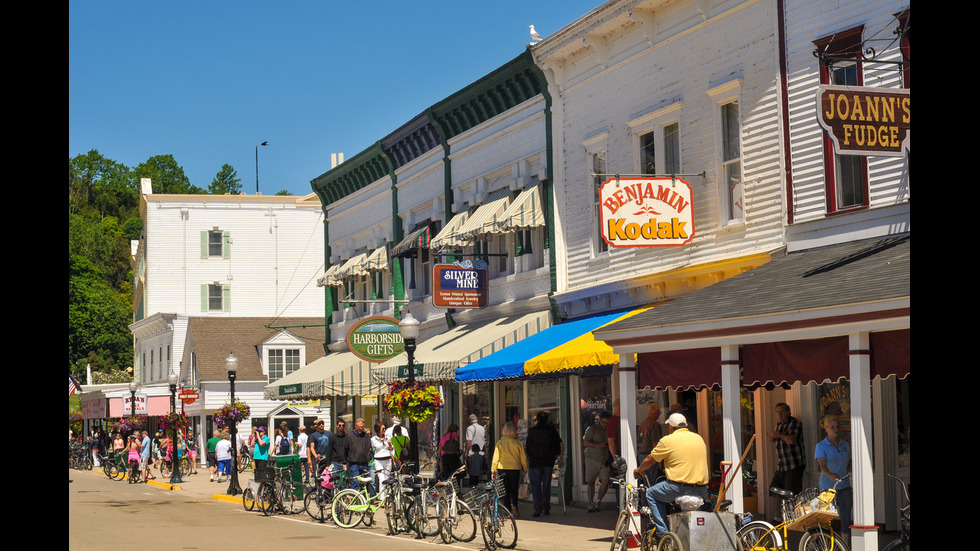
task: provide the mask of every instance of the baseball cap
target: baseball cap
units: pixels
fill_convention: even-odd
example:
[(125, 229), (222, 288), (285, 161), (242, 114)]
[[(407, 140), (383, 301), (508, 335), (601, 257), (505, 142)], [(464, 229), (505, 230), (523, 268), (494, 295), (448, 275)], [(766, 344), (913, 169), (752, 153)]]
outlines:
[(680, 427), (687, 427), (687, 421), (685, 416), (679, 413), (672, 413), (667, 420), (667, 424), (675, 428)]

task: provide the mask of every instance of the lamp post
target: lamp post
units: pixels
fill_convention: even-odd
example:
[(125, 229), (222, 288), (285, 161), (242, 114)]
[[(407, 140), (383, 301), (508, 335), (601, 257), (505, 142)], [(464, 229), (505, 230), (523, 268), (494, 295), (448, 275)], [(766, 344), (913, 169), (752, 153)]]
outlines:
[[(399, 330), (403, 340), (408, 359), (408, 378), (407, 382), (408, 386), (415, 386), (414, 361), (414, 353), (416, 349), (416, 342), (418, 337), (420, 322), (412, 316), (410, 312), (405, 311), (404, 315), (399, 323)], [(410, 448), (410, 461), (415, 465), (414, 469), (417, 474), (419, 467), (418, 442), (418, 432), (417, 423), (411, 420), (409, 428)]]
[(262, 143), (255, 146), (255, 161), (256, 183), (256, 194), (260, 193), (259, 192), (259, 186), (258, 165), (258, 146), (268, 146), (268, 141), (263, 141)]
[[(239, 485), (238, 474), (238, 465), (237, 422), (232, 421), (230, 429), (231, 431), (231, 470), (227, 494), (235, 496), (243, 492)], [(230, 384), (230, 394), (232, 407), (235, 403), (235, 382), (237, 374), (238, 364), (238, 360), (231, 351), (225, 362), (225, 366), (227, 371)]]
[(133, 381), (129, 383), (129, 389), (131, 393), (131, 416), (135, 418), (135, 394), (138, 387), (137, 382)]
[[(171, 475), (170, 482), (172, 486), (183, 482), (179, 471), (178, 452), (178, 433), (176, 423), (174, 423), (172, 428), (171, 445), (172, 450), (171, 455)], [(177, 374), (171, 373), (168, 378), (169, 385), (171, 393), (171, 413), (176, 415), (176, 393), (178, 378)]]

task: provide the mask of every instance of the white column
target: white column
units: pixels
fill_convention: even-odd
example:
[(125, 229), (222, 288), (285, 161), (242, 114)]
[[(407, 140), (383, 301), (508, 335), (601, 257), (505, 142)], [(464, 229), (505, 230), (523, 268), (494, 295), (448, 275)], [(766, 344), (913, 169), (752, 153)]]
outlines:
[(878, 539), (877, 528), (874, 524), (874, 479), (872, 467), (873, 438), (872, 431), (872, 414), (870, 372), (870, 353), (869, 332), (849, 334), (849, 359), (851, 404), (852, 469), (851, 484), (853, 488), (854, 504), (852, 526), (852, 550), (857, 551), (876, 551), (878, 547)]
[(627, 459), (628, 472), (632, 472), (638, 465), (636, 457), (637, 442), (636, 435), (636, 374), (635, 361), (632, 353), (621, 353), (619, 367), (620, 430), (621, 448), (623, 456)]
[(733, 466), (728, 480), (735, 480), (726, 496), (719, 496), (719, 499), (731, 499), (733, 503), (731, 507), (732, 511), (744, 511), (743, 496), (743, 488), (740, 482), (741, 472), (735, 473), (734, 468), (738, 463), (742, 453), (740, 405), (740, 370), (739, 349), (738, 345), (726, 345), (721, 347), (721, 376), (723, 423), (722, 427), (724, 442), (724, 457), (726, 461), (731, 461)]

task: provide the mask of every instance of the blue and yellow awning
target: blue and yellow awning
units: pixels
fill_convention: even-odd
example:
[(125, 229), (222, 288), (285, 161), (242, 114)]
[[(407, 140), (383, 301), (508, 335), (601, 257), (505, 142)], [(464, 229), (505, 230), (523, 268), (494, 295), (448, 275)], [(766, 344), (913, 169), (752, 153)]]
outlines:
[(484, 381), (567, 373), (580, 373), (591, 367), (611, 366), (619, 364), (619, 356), (605, 343), (594, 338), (592, 331), (608, 324), (622, 320), (654, 307), (650, 305), (639, 309), (595, 315), (565, 322), (528, 337), (508, 347), (482, 359), (457, 369), (455, 378), (457, 382)]

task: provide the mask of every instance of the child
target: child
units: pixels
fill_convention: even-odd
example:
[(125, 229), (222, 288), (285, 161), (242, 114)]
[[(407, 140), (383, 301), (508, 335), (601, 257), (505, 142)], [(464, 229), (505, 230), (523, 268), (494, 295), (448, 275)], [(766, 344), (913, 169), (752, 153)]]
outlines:
[(477, 444), (473, 444), (471, 450), (472, 453), (468, 456), (467, 460), (469, 479), (469, 483), (471, 487), (475, 486), (479, 483), (482, 472), (483, 464), (483, 457), (480, 453), (480, 446)]

